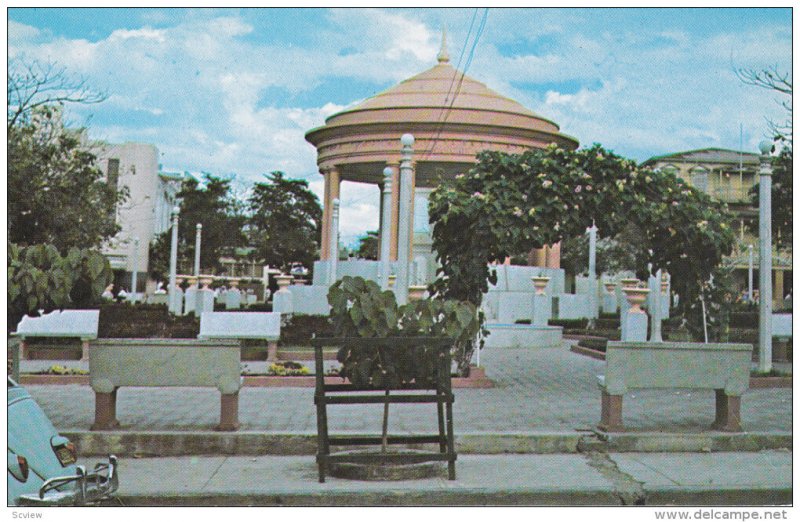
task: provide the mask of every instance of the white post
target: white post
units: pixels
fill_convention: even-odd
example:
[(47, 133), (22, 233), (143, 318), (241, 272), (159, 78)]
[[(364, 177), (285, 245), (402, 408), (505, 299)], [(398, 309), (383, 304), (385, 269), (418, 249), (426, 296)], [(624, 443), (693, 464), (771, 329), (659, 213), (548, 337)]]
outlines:
[(596, 252), (597, 228), (593, 220), (592, 226), (588, 229), (589, 233), (589, 280), (590, 308), (591, 318), (595, 319), (599, 316), (598, 309), (598, 290), (597, 285)]
[(748, 268), (748, 302), (754, 302), (753, 293), (753, 277), (754, 267), (753, 250), (754, 246), (750, 243), (748, 246), (749, 263)]
[(176, 314), (179, 313), (180, 304), (176, 298), (177, 261), (178, 233), (179, 206), (175, 206), (172, 210), (172, 231), (170, 257), (169, 292), (169, 311)]
[(390, 274), (390, 269), (391, 263), (390, 258), (391, 232), (391, 224), (392, 210), (391, 206), (392, 192), (392, 182), (393, 168), (387, 167), (383, 170), (384, 180), (382, 198), (382, 205), (383, 211), (381, 223), (380, 268), (380, 284), (383, 289), (388, 289), (388, 278)]
[(394, 289), (398, 304), (406, 304), (408, 298), (411, 228), (413, 219), (411, 212), (413, 194), (412, 179), (412, 157), (414, 138), (412, 134), (403, 134), (401, 138), (400, 187), (398, 242), (397, 277)]
[(661, 308), (662, 304), (661, 289), (662, 270), (660, 268), (656, 273), (656, 286), (654, 291), (656, 297), (652, 300), (653, 306), (651, 322), (651, 336), (650, 341), (659, 343), (663, 342), (661, 328)]
[(198, 223), (196, 226), (195, 252), (194, 265), (194, 275), (199, 277), (200, 273), (200, 250), (201, 244), (202, 224)]
[(759, 371), (768, 373), (772, 368), (772, 281), (771, 206), (772, 170), (770, 154), (772, 149), (772, 144), (765, 140), (758, 145), (761, 153), (759, 175)]
[(329, 236), (329, 250), (330, 254), (329, 265), (329, 286), (333, 285), (337, 280), (337, 267), (339, 254), (338, 241), (339, 215), (340, 202), (338, 198), (332, 200), (331, 226)]
[(137, 299), (137, 295), (138, 271), (138, 255), (139, 243), (140, 241), (138, 237), (134, 237), (133, 240), (132, 270), (131, 293), (131, 302), (135, 303)]

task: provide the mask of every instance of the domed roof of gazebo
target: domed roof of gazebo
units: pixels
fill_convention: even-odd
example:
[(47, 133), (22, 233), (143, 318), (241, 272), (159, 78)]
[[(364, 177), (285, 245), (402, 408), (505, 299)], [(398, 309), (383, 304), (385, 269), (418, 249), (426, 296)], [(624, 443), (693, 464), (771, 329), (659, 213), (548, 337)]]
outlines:
[(380, 182), (382, 170), (386, 163), (399, 161), (400, 148), (399, 139), (403, 133), (412, 133), (415, 137), (414, 153), (418, 183), (437, 174), (454, 174), (465, 170), (475, 163), (475, 155), (482, 150), (498, 150), (517, 154), (529, 148), (542, 148), (551, 143), (574, 150), (578, 144), (576, 139), (561, 133), (557, 124), (531, 111), (512, 99), (501, 95), (451, 66), (444, 45), (436, 65), (352, 107), (328, 117), (324, 126), (313, 129), (306, 134), (306, 139), (317, 148), (320, 171), (336, 167), (343, 178), (356, 181)]

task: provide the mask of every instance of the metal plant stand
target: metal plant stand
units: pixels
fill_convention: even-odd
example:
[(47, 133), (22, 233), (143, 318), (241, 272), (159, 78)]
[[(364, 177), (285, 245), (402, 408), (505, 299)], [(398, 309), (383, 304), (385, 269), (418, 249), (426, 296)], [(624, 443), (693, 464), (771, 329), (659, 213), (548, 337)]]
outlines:
[[(394, 338), (316, 338), (312, 340), (315, 351), (316, 373), (315, 403), (317, 412), (318, 446), (317, 459), (320, 482), (324, 482), (329, 470), (329, 465), (335, 463), (362, 463), (411, 464), (435, 461), (446, 461), (448, 465), (448, 479), (455, 480), (455, 463), (457, 456), (454, 445), (452, 406), (454, 401), (450, 376), (451, 363), (450, 350), (453, 340), (433, 337), (398, 337)], [(323, 368), (323, 348), (327, 346), (349, 346), (374, 347), (378, 350), (394, 350), (416, 347), (423, 347), (437, 351), (439, 364), (432, 384), (428, 386), (412, 383), (388, 389), (371, 386), (360, 386), (349, 383), (339, 384), (325, 384)], [(385, 440), (380, 436), (330, 436), (328, 430), (327, 409), (329, 405), (346, 404), (404, 404), (437, 403), (438, 435), (389, 435)], [(389, 445), (419, 444), (424, 443), (439, 444), (439, 451), (409, 454), (397, 452), (354, 454), (331, 454), (331, 446), (357, 446), (380, 445), (385, 443)], [(374, 392), (384, 392), (381, 396)]]

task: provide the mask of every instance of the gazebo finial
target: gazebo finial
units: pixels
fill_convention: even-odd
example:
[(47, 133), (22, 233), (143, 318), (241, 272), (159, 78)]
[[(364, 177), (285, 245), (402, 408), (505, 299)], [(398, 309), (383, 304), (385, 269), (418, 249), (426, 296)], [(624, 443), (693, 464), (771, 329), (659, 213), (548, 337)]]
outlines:
[(443, 26), (442, 31), (442, 38), (441, 47), (439, 52), (437, 56), (438, 63), (448, 63), (450, 60), (447, 48), (446, 39), (446, 30)]

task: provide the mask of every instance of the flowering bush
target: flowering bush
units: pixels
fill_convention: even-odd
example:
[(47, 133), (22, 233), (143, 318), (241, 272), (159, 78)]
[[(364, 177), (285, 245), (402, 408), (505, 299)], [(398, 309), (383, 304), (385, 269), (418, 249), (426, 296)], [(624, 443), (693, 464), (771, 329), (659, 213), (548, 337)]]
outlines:
[[(646, 277), (648, 262), (654, 272), (660, 268), (673, 274), (672, 289), (680, 295), (682, 305), (696, 302), (702, 285), (708, 281), (711, 272), (732, 249), (735, 237), (725, 223), (729, 218), (725, 208), (671, 173), (638, 168), (635, 162), (618, 156), (598, 145), (578, 151), (568, 151), (552, 145), (543, 150), (532, 150), (516, 155), (488, 151), (478, 154), (478, 163), (467, 176), (442, 182), (430, 195), (429, 204), (433, 243), (440, 265), (437, 279), (431, 286), (432, 295), (471, 302), (478, 307), (490, 284), (496, 283), (496, 274), (489, 265), (517, 253), (557, 243), (563, 239), (582, 235), (593, 220), (604, 237), (614, 237), (628, 225), (634, 225), (642, 233), (638, 240), (645, 254), (636, 259), (638, 277)], [(479, 192), (484, 198), (472, 197)]]

